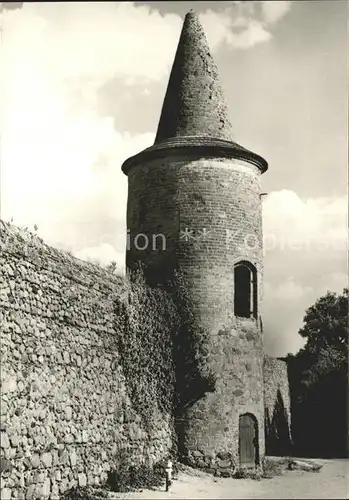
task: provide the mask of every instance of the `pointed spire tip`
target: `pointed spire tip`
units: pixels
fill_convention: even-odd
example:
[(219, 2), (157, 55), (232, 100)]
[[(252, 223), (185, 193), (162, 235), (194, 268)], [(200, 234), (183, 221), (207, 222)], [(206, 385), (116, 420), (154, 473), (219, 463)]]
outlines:
[(185, 19), (193, 18), (197, 18), (198, 17), (197, 14), (194, 9), (190, 9), (185, 16)]
[(208, 136), (232, 141), (232, 132), (226, 102), (219, 82), (217, 66), (212, 58), (204, 30), (196, 14), (192, 8), (185, 17), (162, 109), (155, 142), (162, 142), (167, 139), (182, 136)]

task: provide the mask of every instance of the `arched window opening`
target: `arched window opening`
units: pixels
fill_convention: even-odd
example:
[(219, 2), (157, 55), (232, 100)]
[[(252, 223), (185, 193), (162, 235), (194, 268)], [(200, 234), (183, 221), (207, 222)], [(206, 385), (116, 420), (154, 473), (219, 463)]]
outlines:
[(246, 318), (257, 318), (257, 273), (255, 267), (251, 264), (247, 262), (241, 262), (236, 265), (234, 271), (234, 308), (235, 316)]

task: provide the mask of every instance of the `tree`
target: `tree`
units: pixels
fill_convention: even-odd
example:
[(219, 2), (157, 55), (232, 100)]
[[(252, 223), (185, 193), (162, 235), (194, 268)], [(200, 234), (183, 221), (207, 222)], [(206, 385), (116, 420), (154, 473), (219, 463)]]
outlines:
[(332, 347), (345, 351), (348, 343), (348, 289), (344, 288), (342, 295), (338, 295), (333, 292), (327, 292), (327, 294), (321, 297), (307, 310), (303, 320), (305, 324), (298, 332), (302, 337), (307, 339), (307, 343), (305, 349), (310, 352), (314, 351), (318, 353), (320, 349)]
[(299, 330), (299, 334), (308, 341), (305, 346), (298, 355), (308, 358), (309, 365), (303, 374), (304, 376), (303, 381), (305, 385), (309, 387), (331, 372), (340, 372), (346, 377), (348, 364), (348, 289), (344, 288), (342, 295), (330, 292), (318, 299), (306, 312), (304, 318), (304, 326)]
[(297, 448), (304, 454), (319, 456), (345, 456), (347, 452), (346, 443), (348, 439), (347, 401), (348, 395), (348, 289), (344, 289), (342, 295), (330, 292), (320, 298), (305, 312), (304, 325), (299, 331), (300, 335), (307, 340), (305, 346), (294, 356), (288, 356), (290, 374), (292, 409), (292, 426), (293, 436), (297, 444)]
[(309, 307), (306, 312), (303, 320), (305, 324), (298, 332), (302, 337), (307, 339), (307, 350), (318, 350), (323, 347), (328, 347), (332, 346), (341, 349), (341, 346), (347, 346), (348, 340), (348, 289), (344, 288), (343, 292), (340, 296), (333, 292), (327, 292), (327, 294), (317, 300), (313, 306)]

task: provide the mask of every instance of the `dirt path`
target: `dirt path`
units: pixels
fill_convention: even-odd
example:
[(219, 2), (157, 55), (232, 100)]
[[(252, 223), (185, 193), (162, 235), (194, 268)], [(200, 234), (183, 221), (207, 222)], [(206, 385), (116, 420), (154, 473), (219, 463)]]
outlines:
[(211, 498), (224, 499), (312, 499), (318, 498), (335, 499), (343, 499), (348, 498), (349, 488), (349, 460), (316, 460), (324, 465), (319, 472), (286, 471), (283, 475), (259, 481), (248, 479), (216, 479), (206, 474), (198, 476), (180, 473), (178, 479), (174, 481), (170, 492), (145, 490), (140, 492), (114, 496), (110, 498), (145, 499), (207, 499)]

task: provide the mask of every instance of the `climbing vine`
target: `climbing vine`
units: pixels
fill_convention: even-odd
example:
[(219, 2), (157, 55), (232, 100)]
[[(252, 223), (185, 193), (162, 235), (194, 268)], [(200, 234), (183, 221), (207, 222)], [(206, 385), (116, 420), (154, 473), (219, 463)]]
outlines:
[(203, 396), (206, 392), (210, 392), (214, 390), (216, 379), (211, 367), (210, 358), (210, 333), (200, 325), (196, 312), (196, 306), (190, 293), (190, 288), (184, 277), (180, 273), (176, 273), (173, 282), (173, 299), (177, 306), (177, 309), (180, 315), (180, 321), (174, 344), (173, 356), (176, 367), (176, 413), (179, 415)]
[[(170, 295), (164, 290), (158, 288), (153, 289), (146, 285), (141, 274), (128, 283), (128, 290), (122, 301), (116, 300), (117, 312), (116, 316), (119, 324), (118, 343), (120, 359), (124, 374), (129, 395), (135, 409), (143, 419), (146, 428), (150, 428), (156, 412), (172, 413), (174, 393), (175, 373), (172, 355), (174, 333), (178, 327), (179, 319), (176, 307)], [(123, 318), (121, 327), (120, 320), (121, 316)]]
[(146, 285), (141, 271), (127, 283), (127, 290), (122, 299), (115, 300), (116, 316), (118, 323), (118, 347), (128, 393), (135, 411), (142, 417), (145, 426), (149, 431), (158, 411), (174, 416), (178, 424), (176, 429), (179, 451), (184, 429), (180, 422), (185, 421), (186, 410), (206, 393), (214, 390), (216, 380), (210, 364), (209, 333), (200, 327), (185, 279), (177, 272), (174, 277), (164, 288), (152, 288)]

